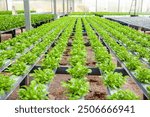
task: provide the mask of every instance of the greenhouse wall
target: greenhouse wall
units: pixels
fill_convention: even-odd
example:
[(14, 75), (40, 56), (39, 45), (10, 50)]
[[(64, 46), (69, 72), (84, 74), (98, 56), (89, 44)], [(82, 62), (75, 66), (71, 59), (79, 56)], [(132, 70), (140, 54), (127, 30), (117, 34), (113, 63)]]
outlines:
[[(38, 12), (50, 12), (52, 11), (52, 7), (51, 2), (53, 0), (30, 0), (30, 6), (31, 10), (36, 10)], [(75, 0), (75, 10), (76, 12), (89, 11), (96, 11), (96, 0)], [(97, 0), (97, 10), (100, 11), (108, 11), (117, 12), (118, 10), (118, 2), (119, 0)], [(11, 10), (13, 5), (14, 7), (15, 5), (15, 9), (18, 10), (23, 10), (23, 0), (7, 0), (8, 2), (8, 9)], [(142, 11), (141, 8), (141, 2), (142, 0), (136, 0), (138, 1), (137, 6), (138, 12), (150, 12), (150, 0), (143, 0), (143, 6)], [(132, 0), (120, 0), (120, 5), (119, 10), (121, 12), (129, 12), (131, 5)], [(57, 2), (57, 12), (62, 12), (63, 10), (62, 1), (64, 0), (56, 0)], [(6, 0), (0, 0), (0, 10), (7, 10), (6, 4)], [(69, 0), (69, 12), (70, 10), (70, 5), (72, 6), (71, 2), (70, 1), (72, 0)], [(65, 4), (65, 11), (67, 11), (67, 5)], [(65, 0), (65, 2), (66, 4), (67, 0)], [(14, 4), (11, 4), (12, 3)]]

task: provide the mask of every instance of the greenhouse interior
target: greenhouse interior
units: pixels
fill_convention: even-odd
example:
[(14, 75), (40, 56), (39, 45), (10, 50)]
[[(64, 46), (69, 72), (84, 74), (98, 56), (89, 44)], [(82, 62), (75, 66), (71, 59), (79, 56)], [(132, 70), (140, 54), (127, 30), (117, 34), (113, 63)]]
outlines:
[(0, 100), (149, 100), (150, 98), (150, 4), (150, 0), (0, 0)]

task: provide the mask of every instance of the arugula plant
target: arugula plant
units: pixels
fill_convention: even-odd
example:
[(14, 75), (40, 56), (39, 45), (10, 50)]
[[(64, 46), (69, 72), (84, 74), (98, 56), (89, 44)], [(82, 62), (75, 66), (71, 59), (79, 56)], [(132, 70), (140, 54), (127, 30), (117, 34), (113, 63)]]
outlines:
[(143, 68), (139, 67), (135, 72), (136, 74), (136, 78), (142, 83), (144, 83), (149, 84), (150, 82), (150, 69)]
[(67, 69), (67, 72), (74, 78), (80, 78), (78, 79), (83, 78), (89, 73), (92, 73), (90, 72), (92, 71), (85, 66), (79, 63), (77, 63), (76, 66), (75, 66), (72, 68)]
[(26, 71), (26, 64), (22, 62), (17, 61), (17, 62), (10, 67), (9, 67), (7, 71), (11, 72), (12, 74), (18, 76), (23, 75)]
[(81, 98), (86, 95), (89, 91), (89, 84), (86, 80), (85, 78), (78, 79), (74, 78), (70, 78), (72, 79), (67, 82), (62, 82), (62, 86), (67, 89), (67, 93), (66, 91), (68, 97), (69, 97), (70, 100), (76, 100)]
[(48, 83), (53, 79), (55, 75), (53, 70), (49, 69), (43, 69), (45, 70), (37, 69), (39, 70), (34, 70), (34, 73), (32, 75), (35, 80), (39, 83), (44, 84)]
[(19, 91), (19, 99), (24, 100), (47, 100), (48, 98), (47, 94), (49, 93), (46, 91), (46, 86), (42, 84), (38, 83), (37, 85), (36, 81), (33, 80), (33, 82), (32, 80), (30, 86), (23, 86)]
[(2, 95), (6, 92), (10, 91), (13, 86), (14, 80), (7, 76), (0, 74), (0, 95)]
[(117, 89), (122, 87), (122, 85), (124, 85), (126, 81), (126, 77), (123, 77), (121, 73), (118, 73), (114, 72), (116, 73), (111, 72), (110, 73), (106, 73), (108, 74), (103, 78), (105, 78), (104, 83), (104, 84), (112, 89)]
[(107, 97), (107, 99), (112, 100), (139, 100), (140, 98), (132, 92), (129, 90), (119, 90), (119, 91), (110, 96)]

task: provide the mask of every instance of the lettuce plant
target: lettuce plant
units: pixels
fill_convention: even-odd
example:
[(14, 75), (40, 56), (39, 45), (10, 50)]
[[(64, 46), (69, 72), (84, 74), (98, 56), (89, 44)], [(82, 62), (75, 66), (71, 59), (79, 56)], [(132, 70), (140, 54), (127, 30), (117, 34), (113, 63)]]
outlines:
[(136, 100), (141, 99), (139, 97), (134, 94), (134, 93), (129, 90), (120, 90), (118, 91), (112, 95), (107, 97), (109, 100)]
[(35, 80), (40, 83), (43, 84), (49, 83), (54, 77), (55, 75), (53, 70), (49, 69), (43, 69), (45, 70), (37, 69), (39, 70), (34, 70), (34, 73), (32, 75)]
[(104, 80), (105, 85), (113, 89), (121, 88), (121, 87), (126, 81), (126, 77), (123, 77), (121, 73), (118, 73), (114, 72), (116, 73), (111, 72), (109, 74), (108, 72), (106, 76), (105, 77), (105, 82)]
[(79, 99), (86, 95), (88, 93), (89, 89), (89, 84), (86, 80), (85, 78), (78, 79), (74, 78), (73, 78), (67, 82), (62, 82), (62, 85), (65, 89), (66, 87), (67, 92), (66, 92), (68, 97), (69, 97), (70, 100), (74, 100)]
[(14, 64), (10, 67), (9, 67), (7, 71), (11, 72), (13, 75), (19, 76), (24, 74), (26, 70), (26, 64), (22, 62), (17, 62)]
[(88, 67), (81, 65), (83, 64), (77, 63), (76, 66), (72, 67), (74, 68), (70, 68), (66, 71), (74, 78), (80, 78), (78, 79), (83, 78), (87, 75), (87, 74), (91, 72), (91, 70), (87, 68)]
[(30, 86), (23, 86), (19, 91), (19, 99), (24, 100), (46, 100), (49, 98), (47, 96), (48, 92), (46, 90), (46, 86), (42, 84), (38, 83), (37, 85), (36, 81), (33, 80), (33, 82), (32, 80)]
[(150, 69), (143, 68), (139, 67), (136, 71), (136, 78), (142, 83), (148, 83), (149, 85), (150, 81)]
[(0, 95), (2, 95), (6, 92), (10, 91), (13, 86), (14, 80), (7, 76), (5, 76), (1, 74), (0, 75)]
[(37, 58), (38, 57), (34, 54), (30, 52), (24, 55), (20, 58), (20, 61), (30, 65), (34, 64)]

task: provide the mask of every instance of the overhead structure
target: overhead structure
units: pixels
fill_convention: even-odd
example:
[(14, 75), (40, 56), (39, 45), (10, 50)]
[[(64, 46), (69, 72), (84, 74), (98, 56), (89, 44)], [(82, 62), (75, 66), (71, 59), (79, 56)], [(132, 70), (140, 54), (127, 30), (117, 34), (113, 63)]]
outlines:
[(118, 12), (120, 12), (120, 0), (118, 0)]
[(57, 18), (57, 14), (56, 5), (56, 0), (54, 0), (53, 4), (54, 2), (54, 12), (55, 18)]
[(63, 0), (63, 14), (65, 14), (65, 0)]
[(51, 13), (53, 13), (53, 0), (51, 0)]
[(141, 8), (140, 12), (144, 11), (143, 10), (143, 0), (141, 0)]
[(132, 0), (130, 9), (129, 14), (132, 14), (132, 12), (134, 16), (135, 15), (137, 14), (137, 0)]
[(69, 11), (69, 0), (67, 0), (67, 14)]
[(9, 1), (5, 0), (6, 4), (6, 8), (8, 11), (8, 2)]
[(31, 25), (31, 21), (30, 8), (29, 0), (23, 0), (24, 4), (24, 10), (25, 18), (25, 22), (26, 30), (31, 30), (32, 26)]
[(73, 0), (73, 13), (75, 10), (75, 0)]
[(97, 12), (97, 0), (96, 0), (95, 5), (95, 12)]

